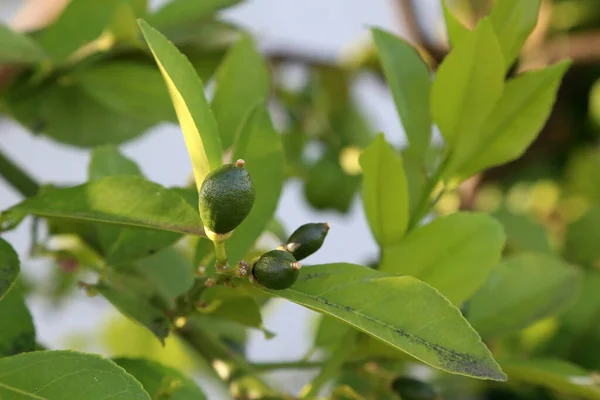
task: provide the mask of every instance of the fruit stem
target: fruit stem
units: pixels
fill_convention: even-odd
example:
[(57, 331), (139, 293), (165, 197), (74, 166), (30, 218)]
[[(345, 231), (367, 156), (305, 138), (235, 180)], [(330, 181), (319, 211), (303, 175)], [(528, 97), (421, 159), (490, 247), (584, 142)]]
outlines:
[(215, 252), (215, 267), (218, 272), (223, 269), (225, 269), (228, 265), (228, 261), (225, 246), (225, 241), (215, 240), (217, 241), (213, 241)]

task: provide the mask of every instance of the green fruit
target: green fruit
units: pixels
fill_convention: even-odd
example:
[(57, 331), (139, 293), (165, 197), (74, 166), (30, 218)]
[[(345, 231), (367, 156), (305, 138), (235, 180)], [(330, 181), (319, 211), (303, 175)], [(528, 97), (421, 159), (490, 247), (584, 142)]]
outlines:
[(391, 389), (396, 393), (404, 400), (434, 400), (438, 399), (436, 391), (427, 383), (414, 379), (406, 377), (398, 377), (391, 383)]
[(327, 223), (311, 223), (300, 226), (296, 231), (294, 231), (285, 244), (285, 249), (294, 255), (295, 260), (301, 260), (311, 255), (320, 249), (325, 239), (330, 228)]
[(208, 174), (202, 184), (199, 194), (199, 204), (200, 216), (206, 229), (218, 234), (225, 234), (231, 232), (247, 217), (251, 210), (255, 199), (255, 193), (252, 181), (247, 171), (243, 160), (239, 160), (234, 164), (226, 164)]
[(255, 280), (260, 284), (269, 289), (282, 290), (291, 287), (296, 281), (299, 275), (300, 265), (290, 252), (279, 250), (272, 250), (262, 255), (253, 266), (252, 273)]

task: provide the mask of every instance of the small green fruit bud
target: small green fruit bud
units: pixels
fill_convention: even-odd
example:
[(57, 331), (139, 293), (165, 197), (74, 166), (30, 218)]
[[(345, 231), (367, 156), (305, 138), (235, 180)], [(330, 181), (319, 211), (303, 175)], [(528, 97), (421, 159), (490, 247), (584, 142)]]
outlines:
[(254, 202), (255, 194), (254, 187), (243, 160), (239, 160), (234, 164), (227, 164), (209, 173), (202, 184), (199, 193), (199, 206), (201, 218), (206, 230), (222, 235), (233, 231), (249, 214)]
[(300, 263), (288, 252), (280, 250), (272, 250), (262, 255), (254, 265), (252, 269), (252, 274), (255, 280), (261, 285), (269, 289), (282, 290), (291, 287), (296, 281), (299, 275)]
[(404, 400), (437, 400), (439, 398), (435, 390), (427, 383), (414, 379), (406, 377), (397, 377), (391, 384), (391, 389), (396, 393)]
[(296, 260), (301, 260), (311, 255), (320, 249), (326, 237), (330, 227), (327, 223), (310, 223), (301, 226), (291, 234), (284, 248), (295, 256)]

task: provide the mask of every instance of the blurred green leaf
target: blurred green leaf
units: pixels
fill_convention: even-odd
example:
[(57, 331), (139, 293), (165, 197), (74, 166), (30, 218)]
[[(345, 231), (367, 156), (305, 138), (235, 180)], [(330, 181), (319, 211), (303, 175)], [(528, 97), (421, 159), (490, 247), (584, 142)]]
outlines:
[(85, 400), (150, 400), (149, 396), (134, 378), (112, 362), (97, 355), (80, 353), (71, 351), (38, 351), (0, 359), (0, 398), (11, 399), (80, 400), (85, 392)]
[(242, 159), (246, 160), (246, 167), (252, 180), (256, 195), (252, 209), (247, 218), (238, 226), (226, 245), (230, 262), (237, 263), (255, 242), (268, 225), (275, 213), (283, 185), (284, 175), (284, 158), (281, 137), (274, 128), (268, 111), (265, 104), (259, 104), (251, 110), (244, 120), (237, 135), (233, 149), (233, 160)]
[(232, 290), (229, 288), (221, 286), (217, 286), (204, 290), (200, 301), (205, 303), (207, 308), (215, 308), (208, 315), (233, 321), (247, 327), (258, 329), (263, 331), (268, 339), (274, 335), (266, 330), (263, 325), (260, 307), (252, 292), (245, 291), (241, 289)]
[(222, 149), (216, 121), (205, 97), (203, 84), (188, 59), (168, 40), (159, 32), (145, 22), (140, 20), (140, 26), (164, 78), (169, 90), (184, 136), (187, 148), (192, 164), (197, 187), (199, 190), (204, 179), (209, 172), (222, 164)]
[(62, 63), (77, 50), (86, 44), (98, 38), (109, 25), (113, 18), (118, 7), (122, 0), (71, 0), (55, 22), (43, 31), (37, 40), (47, 53), (58, 63)]
[(119, 144), (141, 135), (150, 127), (152, 123), (122, 113), (106, 107), (91, 98), (78, 85), (62, 86), (56, 85), (41, 93), (42, 97), (38, 115), (42, 123), (44, 133), (56, 141), (80, 147), (93, 147), (108, 144)]
[(471, 147), (473, 142), (481, 142), (481, 131), (485, 121), (494, 108), (501, 97), (504, 85), (504, 62), (501, 50), (489, 20), (485, 18), (479, 22), (474, 31), (465, 36), (444, 60), (438, 69), (432, 88), (431, 108), (433, 117), (442, 134), (455, 162), (462, 161), (469, 155), (464, 152)]
[(34, 351), (36, 348), (36, 336), (34, 327), (32, 317), (26, 305), (22, 294), (18, 287), (14, 286), (0, 300), (0, 321), (4, 321), (0, 324), (0, 358), (17, 354), (24, 352)]
[[(135, 9), (136, 5), (133, 4), (133, 1), (127, 0), (122, 0), (116, 8), (112, 19), (108, 28), (113, 36), (115, 41), (119, 44), (126, 44), (134, 47), (138, 47), (142, 44), (138, 29), (137, 20), (137, 15), (144, 15), (143, 10), (138, 14)], [(144, 2), (137, 1), (137, 7), (142, 8), (142, 3)]]
[(299, 279), (291, 288), (282, 291), (264, 290), (272, 295), (282, 297), (311, 309), (336, 318), (392, 346), (405, 352), (430, 365), (448, 372), (485, 379), (506, 380), (504, 375), (479, 337), (455, 307), (436, 290), (424, 283), (411, 277), (391, 277), (366, 267), (350, 264), (330, 264), (302, 268)]
[(348, 325), (335, 318), (325, 315), (321, 315), (319, 318), (319, 323), (318, 325), (314, 343), (315, 347), (329, 348), (337, 344), (342, 338), (349, 328)]
[(416, 154), (421, 155), (427, 150), (431, 139), (432, 125), (430, 110), (431, 72), (417, 51), (405, 41), (389, 33), (379, 29), (373, 29), (372, 33), (379, 55), (385, 76), (393, 96), (397, 111), (403, 125), (410, 147)]
[(588, 371), (566, 361), (555, 359), (536, 359), (532, 360), (504, 360), (499, 362), (511, 381), (544, 387), (561, 394), (570, 398), (593, 400), (600, 400), (600, 387), (597, 381)]
[(528, 215), (512, 213), (505, 209), (501, 209), (493, 214), (493, 217), (497, 219), (502, 225), (507, 237), (507, 247), (512, 251), (528, 251), (553, 254), (553, 251), (549, 239), (549, 234), (545, 227), (535, 221)]
[(0, 214), (0, 230), (12, 229), (28, 214), (44, 217), (59, 218), (80, 221), (97, 222), (115, 225), (136, 227), (203, 236), (203, 231), (198, 213), (178, 194), (159, 185), (134, 176), (115, 176), (105, 178), (70, 188), (55, 189), (28, 199)]
[(137, 295), (127, 287), (123, 285), (119, 287), (111, 286), (106, 283), (99, 283), (91, 287), (104, 297), (125, 316), (150, 330), (164, 346), (164, 339), (169, 335), (170, 327), (170, 321), (167, 315), (149, 302), (148, 299)]
[(465, 26), (457, 18), (453, 13), (451, 9), (448, 5), (448, 0), (442, 0), (442, 4), (448, 37), (450, 43), (452, 47), (455, 47), (459, 41), (460, 41), (469, 34), (470, 30)]
[(258, 102), (267, 102), (270, 89), (270, 79), (269, 70), (265, 62), (255, 46), (253, 40), (249, 37), (245, 37), (232, 46), (217, 71), (215, 92), (212, 102), (212, 108), (219, 127), (223, 148), (227, 149), (233, 144), (236, 134), (240, 130), (247, 114)]
[(146, 64), (127, 61), (116, 62), (112, 61), (98, 63), (89, 68), (83, 69), (75, 73), (74, 79), (88, 96), (109, 109), (134, 118), (151, 123), (157, 123), (163, 121), (176, 121), (176, 116), (166, 87), (159, 70), (152, 66)]
[(100, 146), (93, 149), (88, 167), (88, 180), (95, 180), (110, 176), (120, 176), (124, 175), (143, 176), (141, 171), (135, 162), (121, 154), (118, 149), (118, 148), (112, 145), (108, 145), (104, 146)]
[(600, 206), (595, 205), (586, 213), (583, 216), (567, 226), (565, 244), (565, 255), (567, 259), (587, 265), (595, 262), (600, 259), (600, 247), (598, 244), (600, 240)]
[(448, 216), (437, 218), (428, 224), (414, 230), (399, 243), (389, 247), (384, 247), (380, 270), (388, 273), (408, 275), (415, 277), (436, 288), (455, 305), (459, 305), (472, 296), (485, 282), (490, 272), (499, 262), (505, 242), (505, 237), (500, 224), (485, 214), (460, 212)]
[(383, 134), (379, 134), (374, 141), (360, 156), (360, 165), (363, 171), (362, 195), (365, 213), (372, 232), (380, 247), (392, 245), (400, 241), (407, 229), (409, 216), (409, 203), (407, 182), (403, 167), (402, 158), (386, 141)]
[(521, 156), (533, 141), (545, 124), (551, 112), (562, 77), (570, 65), (570, 61), (565, 61), (550, 67), (535, 71), (527, 72), (507, 82), (504, 92), (495, 108), (485, 121), (485, 130), (479, 133), (478, 138), (462, 147), (462, 152), (454, 158), (453, 166), (449, 166), (449, 171), (456, 171), (461, 176), (466, 178), (489, 167), (503, 164)]
[(243, 0), (204, 0), (200, 1), (178, 0), (171, 0), (167, 2), (153, 14), (148, 17), (148, 23), (154, 26), (158, 29), (163, 29), (173, 25), (179, 25), (187, 22), (200, 20), (211, 16), (221, 9), (240, 3)]
[(141, 383), (146, 391), (152, 399), (159, 400), (163, 399), (174, 400), (203, 400), (207, 398), (199, 387), (189, 378), (181, 372), (173, 368), (162, 365), (155, 361), (151, 361), (146, 359), (120, 358), (112, 360), (124, 369)]
[(536, 321), (563, 311), (578, 295), (581, 284), (581, 274), (577, 269), (566, 264), (560, 259), (555, 256), (542, 254), (526, 253), (508, 259), (497, 266), (491, 273), (485, 285), (474, 295), (469, 304), (468, 311), (468, 319), (475, 329), (485, 338), (499, 336), (518, 331)]
[(541, 0), (530, 0), (526, 1), (516, 0), (497, 0), (490, 14), (490, 18), (502, 49), (506, 66), (508, 70), (517, 57), (527, 38), (534, 29), (536, 25), (541, 4)]
[(20, 272), (20, 262), (18, 256), (10, 244), (0, 238), (0, 301), (7, 292), (8, 292), (15, 282)]
[(14, 31), (6, 25), (0, 24), (0, 42), (2, 45), (0, 48), (0, 62), (7, 64), (30, 64), (39, 62), (44, 60), (45, 56), (43, 51), (34, 40), (23, 34)]

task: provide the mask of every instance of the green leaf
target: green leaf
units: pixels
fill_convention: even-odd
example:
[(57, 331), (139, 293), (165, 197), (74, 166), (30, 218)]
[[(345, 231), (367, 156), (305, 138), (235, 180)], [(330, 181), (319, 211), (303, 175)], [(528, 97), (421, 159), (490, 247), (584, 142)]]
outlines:
[(485, 123), (485, 129), (481, 133), (478, 139), (472, 141), (463, 153), (466, 157), (455, 161), (456, 167), (450, 169), (457, 169), (460, 176), (467, 177), (490, 167), (503, 164), (520, 157), (534, 140), (545, 124), (551, 112), (562, 77), (570, 65), (570, 61), (565, 61), (555, 65), (541, 70), (527, 72), (507, 82), (504, 92), (492, 113), (488, 117)]
[(63, 62), (73, 53), (84, 45), (98, 38), (109, 25), (121, 0), (71, 0), (55, 22), (42, 32), (38, 40), (40, 44), (51, 57), (57, 62)]
[(561, 260), (555, 256), (540, 254), (529, 253), (519, 255), (508, 259), (496, 267), (491, 273), (486, 283), (471, 299), (468, 310), (468, 319), (476, 330), (485, 338), (497, 336), (517, 331), (536, 321), (555, 314), (565, 309), (579, 292), (581, 281), (581, 275), (577, 269), (567, 265)]
[(600, 205), (595, 205), (586, 212), (583, 216), (567, 226), (565, 246), (565, 252), (568, 259), (584, 264), (590, 264), (596, 262), (600, 257), (600, 246), (598, 246), (600, 238), (600, 229), (598, 229), (600, 222)]
[(0, 62), (6, 64), (33, 64), (44, 60), (45, 56), (43, 50), (39, 47), (37, 43), (25, 35), (14, 31), (6, 25), (0, 24), (0, 43), (2, 43), (2, 47), (0, 47)]
[(295, 285), (283, 291), (264, 290), (275, 296), (279, 296), (324, 314), (332, 316), (436, 368), (453, 373), (486, 379), (505, 380), (505, 376), (477, 334), (462, 316), (459, 310), (430, 286), (412, 277), (390, 277), (366, 267), (350, 264), (329, 264), (303, 268)]
[(513, 251), (526, 251), (546, 253), (554, 253), (550, 242), (549, 233), (545, 226), (538, 222), (533, 220), (529, 215), (523, 214), (514, 214), (505, 209), (501, 209), (493, 214), (493, 217), (497, 219), (502, 225), (507, 237), (507, 248)]
[(118, 365), (125, 369), (128, 373), (134, 376), (143, 386), (152, 399), (187, 400), (202, 400), (206, 399), (205, 395), (193, 381), (181, 372), (173, 368), (167, 367), (157, 362), (144, 359), (124, 358), (119, 358), (112, 360)]
[(44, 217), (59, 218), (80, 221), (97, 222), (115, 225), (136, 227), (203, 236), (203, 231), (198, 212), (176, 193), (139, 177), (129, 176), (116, 176), (105, 178), (74, 187), (53, 190), (28, 199), (0, 214), (0, 230), (12, 229), (28, 214)]
[(150, 127), (152, 123), (118, 112), (99, 103), (90, 97), (77, 85), (62, 86), (56, 85), (39, 94), (42, 96), (39, 112), (36, 116), (40, 118), (44, 133), (55, 140), (64, 143), (80, 147), (93, 147), (108, 144), (120, 144), (141, 135)]
[(80, 400), (84, 394), (86, 400), (151, 400), (140, 383), (111, 361), (103, 358), (99, 355), (87, 354), (70, 351), (38, 351), (0, 359), (0, 398), (7, 399), (74, 400)]
[(159, 32), (140, 19), (139, 23), (143, 34), (161, 71), (170, 93), (184, 136), (187, 148), (192, 164), (197, 187), (199, 189), (208, 173), (222, 164), (222, 149), (216, 121), (205, 97), (203, 84), (191, 64), (183, 54)]
[(119, 176), (126, 175), (143, 176), (142, 172), (134, 161), (124, 156), (119, 152), (118, 148), (113, 145), (107, 145), (94, 148), (91, 154), (90, 161), (88, 168), (88, 180), (95, 180), (111, 176)]
[(96, 290), (124, 315), (133, 321), (149, 329), (158, 339), (164, 345), (164, 339), (169, 335), (170, 327), (170, 321), (167, 315), (150, 303), (147, 298), (141, 297), (132, 291), (125, 287), (119, 287), (111, 286), (105, 283), (101, 283), (91, 286)]
[(212, 103), (212, 108), (219, 127), (223, 148), (229, 148), (233, 143), (237, 133), (250, 109), (260, 101), (265, 102), (269, 96), (270, 86), (270, 77), (268, 67), (250, 37), (245, 37), (233, 45), (217, 70), (215, 94)]
[(265, 105), (259, 104), (250, 111), (239, 130), (234, 146), (233, 159), (244, 159), (255, 189), (256, 197), (251, 211), (247, 218), (237, 227), (226, 245), (230, 261), (234, 263), (241, 259), (255, 242), (268, 225), (275, 213), (283, 185), (284, 177), (284, 164), (283, 147), (280, 135), (275, 131), (268, 111)]
[(470, 30), (459, 21), (453, 13), (447, 3), (447, 0), (442, 0), (443, 11), (446, 24), (447, 31), (450, 44), (454, 47), (465, 37), (469, 34)]
[(8, 292), (15, 282), (20, 272), (20, 262), (18, 256), (10, 244), (0, 238), (0, 301), (7, 292)]
[(432, 88), (431, 110), (433, 118), (439, 128), (454, 159), (462, 160), (469, 155), (464, 152), (475, 141), (479, 143), (484, 123), (502, 95), (504, 83), (504, 62), (501, 50), (489, 20), (485, 17), (479, 23), (475, 30), (464, 37), (443, 61), (438, 70)]
[(405, 175), (401, 156), (386, 141), (383, 134), (379, 134), (369, 147), (363, 151), (359, 160), (363, 173), (362, 195), (365, 212), (372, 232), (380, 246), (392, 245), (400, 241), (406, 231), (409, 218), (409, 204), (407, 180)]
[(170, 97), (159, 70), (153, 66), (143, 63), (127, 61), (116, 62), (103, 62), (96, 64), (89, 68), (76, 72), (73, 77), (88, 96), (109, 109), (135, 118), (144, 121), (155, 123), (163, 121), (176, 121), (176, 117)]
[(505, 241), (505, 237), (501, 225), (485, 214), (460, 212), (445, 217), (437, 218), (427, 225), (417, 228), (396, 245), (384, 248), (380, 268), (383, 272), (413, 276), (436, 288), (455, 305), (459, 305), (472, 296), (485, 282), (492, 268), (496, 266), (500, 260)]
[(34, 351), (36, 348), (36, 337), (32, 317), (26, 305), (20, 290), (16, 287), (12, 287), (0, 301), (0, 321), (4, 321), (0, 326), (0, 358), (25, 352)]
[(168, 2), (154, 13), (148, 17), (148, 23), (160, 29), (188, 22), (204, 19), (211, 16), (221, 9), (232, 6), (243, 0), (204, 0), (200, 1), (178, 0), (173, 0)]
[(348, 325), (335, 318), (330, 317), (326, 315), (321, 315), (315, 338), (315, 347), (330, 348), (340, 342), (344, 335), (349, 330)]
[(499, 0), (495, 2), (489, 17), (496, 33), (503, 52), (507, 70), (517, 57), (526, 40), (536, 25), (541, 4), (541, 0), (531, 0), (527, 1), (515, 0)]
[(579, 399), (596, 400), (600, 400), (600, 389), (595, 378), (587, 371), (575, 365), (562, 360), (552, 359), (536, 359), (534, 360), (503, 360), (501, 363), (502, 367), (507, 374), (511, 382), (516, 382), (544, 387), (568, 397), (574, 396)]
[(208, 315), (233, 321), (244, 326), (257, 329), (263, 331), (267, 339), (275, 335), (264, 328), (260, 308), (256, 298), (252, 292), (245, 291), (241, 289), (232, 291), (228, 288), (221, 286), (217, 286), (204, 290), (200, 301), (206, 304), (205, 312), (209, 313)]
[(411, 148), (417, 154), (422, 155), (428, 147), (431, 139), (432, 121), (430, 110), (431, 73), (427, 65), (416, 50), (409, 44), (403, 40), (389, 33), (379, 29), (373, 29), (372, 33), (378, 52), (385, 76), (393, 96), (397, 111), (403, 125)]

